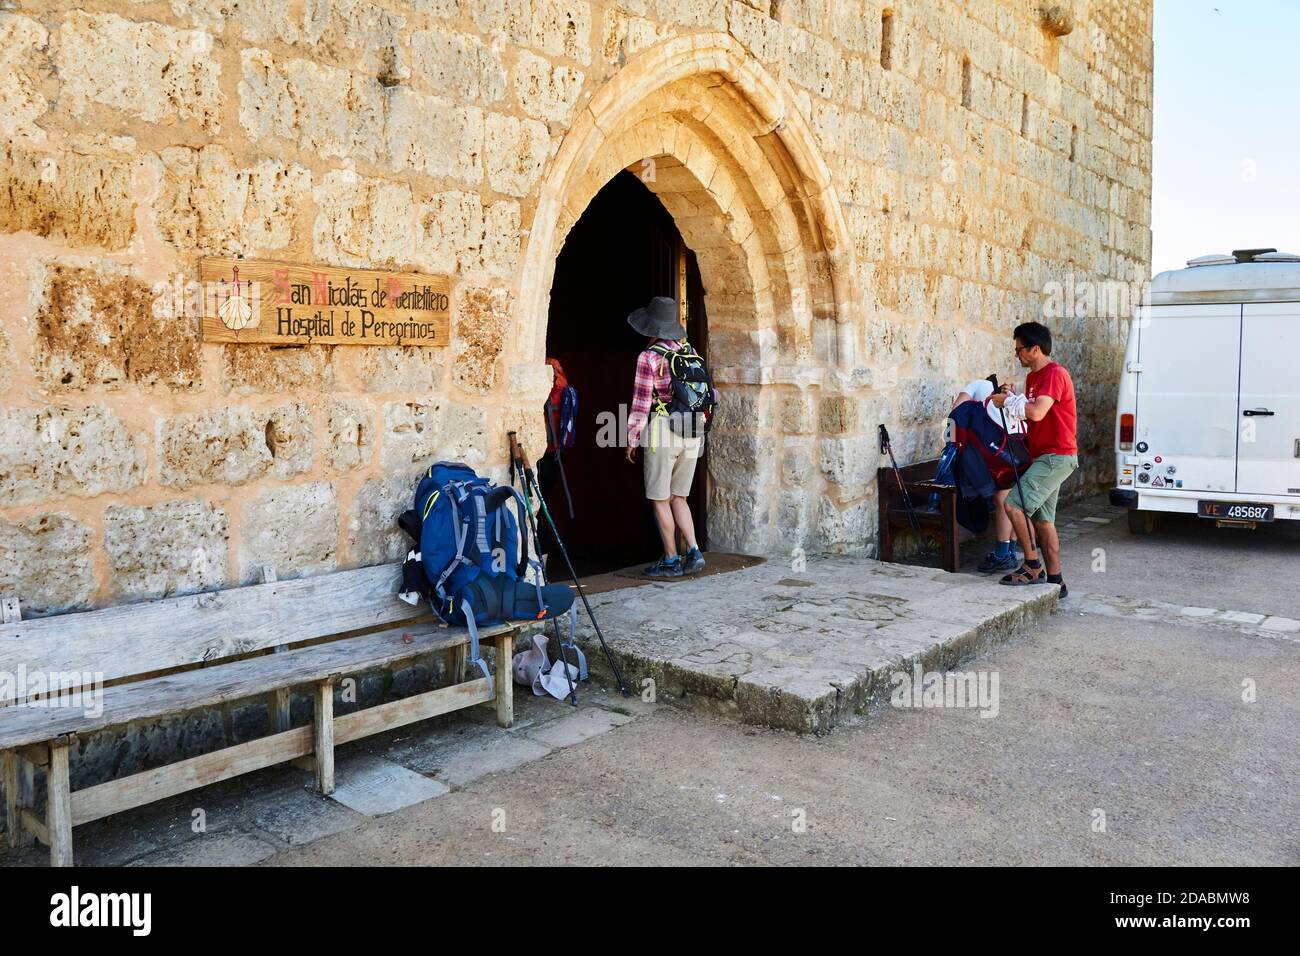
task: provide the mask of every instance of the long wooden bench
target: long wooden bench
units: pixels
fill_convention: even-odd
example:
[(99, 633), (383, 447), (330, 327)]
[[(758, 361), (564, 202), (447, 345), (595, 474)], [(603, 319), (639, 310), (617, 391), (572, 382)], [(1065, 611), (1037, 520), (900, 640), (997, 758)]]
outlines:
[[(278, 582), (268, 568), (266, 583), (23, 622), (13, 597), (4, 599), (0, 641), (0, 689), (0, 754), (9, 844), (16, 847), (36, 838), (49, 846), (51, 865), (73, 864), (72, 827), (271, 765), (308, 758), (321, 793), (334, 791), (334, 746), (479, 703), (495, 705), (498, 724), (508, 728), (513, 721), (511, 661), (515, 623), (481, 628), (480, 635), (496, 652), (494, 679), (466, 671), (467, 631), (434, 621), (426, 608), (412, 607), (399, 599), (400, 565), (387, 565)], [(274, 731), (267, 736), (75, 791), (70, 786), (70, 751), (78, 736), (265, 695)], [(344, 678), (436, 653), (446, 653), (453, 685), (335, 717), (335, 686)], [(290, 726), (290, 690), (303, 684), (314, 688), (314, 718), (309, 726)], [(45, 817), (35, 812), (38, 771), (47, 779)], [(42, 676), (59, 684), (57, 693), (28, 693)]]

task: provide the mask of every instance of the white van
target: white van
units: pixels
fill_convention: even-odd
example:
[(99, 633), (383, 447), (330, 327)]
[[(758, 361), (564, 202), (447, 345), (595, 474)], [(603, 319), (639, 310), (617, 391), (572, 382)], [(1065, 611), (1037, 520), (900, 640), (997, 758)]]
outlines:
[(1128, 509), (1130, 529), (1137, 534), (1151, 532), (1157, 512), (1193, 513), (1218, 524), (1250, 527), (1278, 520), (1300, 520), (1300, 256), (1268, 250), (1238, 250), (1230, 256), (1216, 255), (1190, 260), (1187, 268), (1156, 275), (1131, 325), (1120, 386), (1115, 433), (1116, 486), (1110, 493), (1111, 503)]

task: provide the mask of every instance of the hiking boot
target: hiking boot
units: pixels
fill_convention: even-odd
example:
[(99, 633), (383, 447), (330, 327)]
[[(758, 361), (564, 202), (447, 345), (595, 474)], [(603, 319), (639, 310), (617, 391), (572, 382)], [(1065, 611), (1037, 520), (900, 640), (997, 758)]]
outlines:
[(698, 547), (690, 549), (681, 556), (682, 572), (685, 574), (690, 574), (698, 572), (704, 568), (706, 563), (701, 551)]
[(990, 551), (983, 559), (976, 570), (981, 573), (990, 573), (1012, 571), (1019, 567), (1020, 559), (1013, 549), (1006, 557), (998, 557), (994, 551)]
[(647, 577), (656, 578), (674, 578), (681, 577), (683, 573), (681, 558), (675, 557), (670, 560), (661, 557), (656, 563), (645, 569), (644, 573)]

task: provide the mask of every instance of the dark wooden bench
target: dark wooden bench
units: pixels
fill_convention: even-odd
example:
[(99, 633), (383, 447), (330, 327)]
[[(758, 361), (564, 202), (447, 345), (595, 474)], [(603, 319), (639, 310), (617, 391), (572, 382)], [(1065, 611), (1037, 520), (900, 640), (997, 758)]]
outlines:
[[(0, 674), (53, 678), (58, 692), (26, 695), (15, 679), (0, 683), (0, 752), (9, 845), (16, 846), (36, 838), (50, 846), (51, 865), (73, 864), (72, 827), (271, 765), (308, 758), (322, 794), (334, 790), (334, 746), (473, 705), (493, 704), (501, 727), (512, 725), (512, 652), (515, 623), (483, 628), (480, 637), (496, 651), (494, 680), (466, 670), (467, 631), (434, 621), (426, 608), (409, 606), (398, 598), (401, 565), (386, 565), (281, 582), (271, 579), (262, 584), (22, 622), (15, 598), (6, 598), (0, 633)], [(267, 694), (274, 732), (260, 738), (75, 791), (70, 788), (69, 750), (79, 736)], [(436, 653), (447, 653), (452, 685), (334, 717), (334, 689), (342, 678)], [(315, 691), (314, 719), (309, 726), (289, 726), (290, 689), (306, 685)], [(37, 772), (48, 781), (45, 818), (34, 813)]]
[[(944, 570), (955, 573), (960, 568), (960, 543), (971, 536), (956, 522), (956, 486), (938, 484), (933, 481), (938, 465), (938, 458), (899, 467), (904, 483), (911, 501), (917, 525), (922, 535), (936, 541)], [(895, 537), (898, 531), (913, 529), (892, 467), (879, 467), (878, 472), (879, 526), (878, 531), (880, 561), (893, 561)], [(939, 510), (930, 510), (931, 496), (936, 493), (939, 497)]]

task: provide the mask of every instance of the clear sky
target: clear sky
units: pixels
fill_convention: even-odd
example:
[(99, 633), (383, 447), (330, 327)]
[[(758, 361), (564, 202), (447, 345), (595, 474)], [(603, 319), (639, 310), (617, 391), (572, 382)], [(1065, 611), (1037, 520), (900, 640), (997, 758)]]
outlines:
[(1300, 0), (1155, 0), (1154, 48), (1155, 56), (1153, 140), (1152, 273), (1182, 267), (1187, 259), (1212, 252), (1228, 252), (1236, 248), (1272, 247), (1300, 254)]

